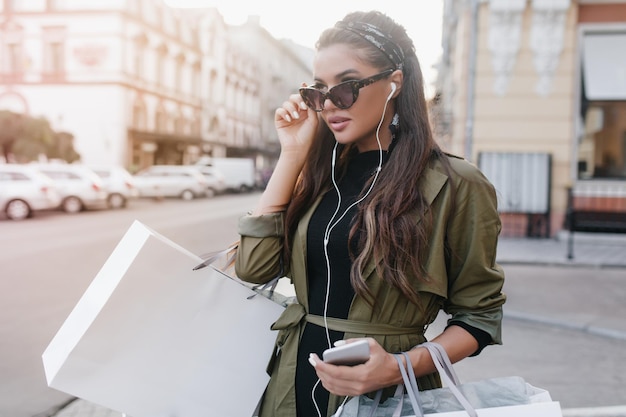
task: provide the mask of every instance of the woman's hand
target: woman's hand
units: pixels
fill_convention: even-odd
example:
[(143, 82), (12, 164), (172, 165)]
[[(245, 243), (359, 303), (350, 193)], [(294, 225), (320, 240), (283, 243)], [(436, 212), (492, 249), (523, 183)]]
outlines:
[[(370, 359), (363, 364), (352, 366), (339, 366), (325, 363), (315, 354), (311, 354), (310, 360), (324, 388), (334, 395), (353, 396), (375, 391), (381, 388), (396, 385), (402, 381), (397, 361), (393, 355), (385, 351), (374, 338), (367, 338), (370, 349)], [(357, 340), (348, 338), (347, 343)]]
[(319, 121), (316, 112), (308, 108), (299, 94), (292, 94), (275, 112), (275, 125), (281, 146), (282, 152), (296, 152), (300, 154), (304, 157), (308, 152), (312, 143)]
[(305, 105), (299, 94), (293, 94), (275, 112), (275, 125), (281, 146), (281, 152), (271, 177), (259, 202), (258, 206), (254, 209), (253, 214), (258, 215), (276, 212), (285, 210), (291, 200), (295, 185), (304, 165), (316, 131), (319, 121), (316, 113)]
[[(370, 350), (370, 359), (362, 365), (351, 366), (337, 366), (323, 362), (317, 355), (311, 354), (309, 360), (314, 367), (324, 387), (333, 394), (354, 396), (375, 391), (381, 388), (398, 385), (403, 382), (397, 361), (393, 355), (387, 352), (372, 338), (368, 338)], [(433, 340), (444, 347), (453, 364), (475, 352), (478, 348), (478, 343), (472, 335), (460, 326), (450, 325)], [(437, 370), (427, 349), (419, 347), (407, 352), (410, 358), (416, 377), (427, 375)], [(359, 339), (349, 339), (345, 342), (355, 341)], [(401, 360), (406, 367), (404, 356)]]

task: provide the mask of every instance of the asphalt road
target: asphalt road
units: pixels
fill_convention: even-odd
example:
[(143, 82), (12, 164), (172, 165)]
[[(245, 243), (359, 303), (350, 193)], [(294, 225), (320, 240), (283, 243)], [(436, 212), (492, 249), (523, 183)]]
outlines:
[(46, 213), (23, 222), (0, 221), (0, 239), (2, 243), (0, 254), (0, 304), (2, 311), (0, 318), (0, 417), (28, 417), (37, 415), (67, 400), (69, 396), (47, 387), (41, 355), (69, 313), (133, 221), (138, 220), (198, 255), (222, 249), (236, 239), (236, 220), (254, 205), (259, 195), (243, 194), (190, 201), (167, 200), (160, 202), (142, 200), (131, 203), (129, 208), (118, 211), (96, 211), (70, 215), (59, 213)]

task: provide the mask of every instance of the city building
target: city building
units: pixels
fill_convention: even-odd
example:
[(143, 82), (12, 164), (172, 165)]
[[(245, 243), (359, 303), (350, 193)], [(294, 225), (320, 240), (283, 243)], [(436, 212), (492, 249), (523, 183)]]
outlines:
[(552, 236), (565, 228), (568, 210), (574, 206), (605, 212), (617, 211), (626, 212), (626, 53), (626, 0), (444, 0), (443, 55), (439, 70), (434, 113), (439, 140), (445, 148), (476, 163), (496, 185), (505, 233), (535, 236)]
[[(309, 82), (312, 78), (312, 71), (313, 51), (299, 46), (288, 40), (278, 40), (272, 37), (268, 31), (261, 26), (258, 16), (250, 16), (245, 24), (229, 27), (229, 39), (231, 47), (241, 50), (245, 50), (252, 61), (258, 63), (250, 77), (246, 80), (250, 88), (256, 92), (256, 101), (252, 107), (254, 119), (250, 126), (256, 126), (255, 135), (249, 135), (236, 150), (243, 151), (244, 155), (236, 155), (234, 150), (226, 156), (249, 156), (253, 154), (257, 156), (257, 167), (269, 169), (273, 166), (279, 150), (279, 144), (274, 125), (274, 113), (276, 108), (280, 107), (290, 94), (297, 93), (299, 86), (304, 82)], [(242, 106), (231, 109), (232, 118), (239, 117), (243, 109), (250, 109)], [(234, 135), (235, 139), (241, 135)]]
[(273, 111), (309, 71), (308, 66), (281, 41), (273, 38), (253, 20), (242, 28), (228, 26), (215, 8), (185, 10), (171, 8), (159, 0), (0, 0), (0, 109), (48, 119), (56, 131), (70, 132), (83, 162), (94, 164), (119, 164), (133, 171), (155, 164), (189, 164), (206, 155), (252, 157), (260, 167), (269, 165), (278, 152), (276, 135), (270, 128), (273, 123)]

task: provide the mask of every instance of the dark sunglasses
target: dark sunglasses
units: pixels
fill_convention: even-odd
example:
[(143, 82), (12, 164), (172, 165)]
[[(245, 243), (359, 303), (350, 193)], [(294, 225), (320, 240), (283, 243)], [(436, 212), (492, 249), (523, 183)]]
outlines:
[(358, 97), (360, 89), (388, 76), (395, 70), (389, 69), (382, 72), (360, 80), (350, 80), (337, 84), (326, 92), (324, 92), (317, 88), (311, 87), (301, 87), (299, 90), (301, 96), (307, 106), (317, 112), (324, 110), (324, 101), (329, 98), (334, 105), (341, 109), (348, 109), (355, 103)]

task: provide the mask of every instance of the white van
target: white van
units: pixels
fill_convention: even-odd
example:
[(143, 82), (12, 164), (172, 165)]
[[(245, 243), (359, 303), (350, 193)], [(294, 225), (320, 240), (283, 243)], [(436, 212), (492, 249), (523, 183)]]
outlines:
[(252, 191), (256, 185), (256, 174), (254, 160), (249, 158), (209, 157), (204, 157), (199, 159), (196, 165), (214, 167), (223, 175), (225, 189), (229, 191), (240, 192)]

